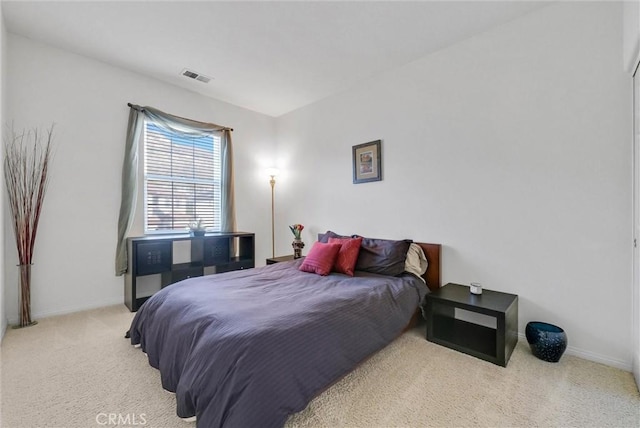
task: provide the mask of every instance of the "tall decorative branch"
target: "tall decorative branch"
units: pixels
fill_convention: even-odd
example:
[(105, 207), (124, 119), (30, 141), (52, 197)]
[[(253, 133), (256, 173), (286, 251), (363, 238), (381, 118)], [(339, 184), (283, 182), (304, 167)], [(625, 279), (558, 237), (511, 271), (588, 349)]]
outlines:
[(31, 318), (30, 290), (31, 286), (31, 266), (33, 262), (33, 254), (40, 216), (48, 184), (54, 124), (47, 130), (45, 135), (37, 129), (18, 133), (12, 128), (5, 140), (4, 169), (5, 180), (12, 219), (20, 269), (20, 317), (19, 326), (24, 327), (34, 324)]

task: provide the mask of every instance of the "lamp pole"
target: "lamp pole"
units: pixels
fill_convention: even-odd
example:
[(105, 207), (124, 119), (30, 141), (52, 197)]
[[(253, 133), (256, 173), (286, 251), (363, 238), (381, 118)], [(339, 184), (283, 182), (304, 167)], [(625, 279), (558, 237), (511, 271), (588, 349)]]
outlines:
[(271, 192), (271, 220), (272, 242), (272, 257), (275, 257), (275, 242), (274, 219), (274, 190), (276, 181), (275, 180), (275, 175), (270, 175), (271, 179), (270, 178)]

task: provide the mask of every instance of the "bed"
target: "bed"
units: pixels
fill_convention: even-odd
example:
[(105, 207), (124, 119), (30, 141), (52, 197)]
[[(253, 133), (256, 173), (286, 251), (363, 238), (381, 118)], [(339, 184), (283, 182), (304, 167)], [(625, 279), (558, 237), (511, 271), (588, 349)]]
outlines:
[(282, 427), (289, 415), (304, 410), (308, 402), (367, 358), (390, 343), (416, 321), (420, 303), (428, 291), (440, 287), (440, 245), (419, 243), (429, 263), (422, 280), (409, 273), (395, 277), (359, 271), (352, 277), (340, 274), (322, 276), (299, 271), (302, 259), (258, 268), (190, 279), (174, 284), (153, 295), (137, 312), (129, 331), (132, 345), (139, 345), (148, 356), (149, 364), (160, 371), (163, 388), (176, 394), (177, 414), (181, 418), (197, 417), (197, 425), (203, 427)]

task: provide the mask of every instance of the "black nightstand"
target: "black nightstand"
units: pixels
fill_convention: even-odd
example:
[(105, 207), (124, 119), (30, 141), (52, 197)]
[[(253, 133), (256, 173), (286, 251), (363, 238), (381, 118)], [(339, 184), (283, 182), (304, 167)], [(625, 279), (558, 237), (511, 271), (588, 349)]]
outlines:
[(281, 256), (277, 257), (269, 258), (266, 259), (266, 264), (269, 265), (281, 262), (291, 261), (295, 260), (293, 255), (288, 255), (286, 256)]
[[(518, 339), (518, 295), (483, 289), (482, 295), (471, 294), (468, 286), (449, 283), (438, 290), (427, 295), (427, 339), (433, 342), (505, 367), (514, 349)], [(484, 315), (481, 320), (470, 320), (475, 316), (467, 312)]]

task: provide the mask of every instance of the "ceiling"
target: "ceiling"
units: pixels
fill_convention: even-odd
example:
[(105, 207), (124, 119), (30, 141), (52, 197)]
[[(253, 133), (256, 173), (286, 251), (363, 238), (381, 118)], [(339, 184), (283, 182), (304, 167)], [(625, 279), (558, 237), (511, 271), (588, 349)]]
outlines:
[[(236, 105), (272, 116), (278, 116), (346, 89), (360, 81), (416, 60), (463, 39), (516, 18), (549, 3), (518, 1), (496, 2), (475, 1), (379, 2), (236, 2), (140, 1), (135, 2), (95, 1), (5, 1), (2, 6), (8, 32), (17, 34), (130, 70)], [(213, 78), (207, 85), (180, 75), (184, 67)]]

